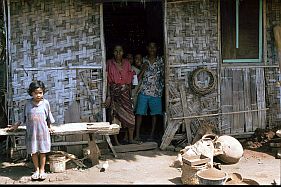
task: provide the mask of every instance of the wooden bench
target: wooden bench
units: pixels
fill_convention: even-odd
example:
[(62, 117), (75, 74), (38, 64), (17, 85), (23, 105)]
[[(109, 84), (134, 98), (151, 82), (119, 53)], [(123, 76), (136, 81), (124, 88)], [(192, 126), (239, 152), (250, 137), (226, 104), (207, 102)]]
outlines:
[[(90, 158), (94, 166), (100, 162), (98, 158), (100, 153), (97, 144), (96, 140), (95, 135), (100, 135), (104, 136), (109, 146), (115, 157), (118, 157), (111, 142), (109, 135), (119, 134), (120, 126), (116, 124), (109, 124), (109, 122), (94, 122), (92, 123), (70, 123), (57, 125), (53, 125), (52, 128), (55, 132), (51, 134), (51, 136), (60, 135), (86, 134), (90, 135), (89, 136), (88, 141), (68, 142), (52, 142), (51, 146), (70, 145), (75, 145), (88, 144), (90, 151)], [(8, 128), (4, 128), (0, 129), (0, 135), (7, 136), (6, 146), (6, 150), (10, 149), (9, 148), (9, 143), (11, 143), (11, 153), (15, 150), (21, 150), (25, 149), (25, 146), (17, 146), (16, 137), (25, 136), (26, 128), (25, 126), (21, 126), (16, 130), (9, 133)]]

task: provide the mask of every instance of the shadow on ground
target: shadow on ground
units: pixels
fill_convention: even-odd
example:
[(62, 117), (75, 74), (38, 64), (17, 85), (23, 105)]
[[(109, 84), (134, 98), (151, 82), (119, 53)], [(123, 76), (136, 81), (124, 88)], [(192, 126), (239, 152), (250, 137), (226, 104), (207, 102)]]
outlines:
[(0, 176), (5, 177), (7, 177), (13, 180), (17, 181), (21, 179), (23, 177), (30, 177), (32, 174), (32, 169), (25, 166), (6, 166), (8, 167), (1, 168), (0, 171)]
[(172, 179), (170, 179), (168, 180), (174, 184), (178, 184), (182, 185), (181, 177), (176, 177)]

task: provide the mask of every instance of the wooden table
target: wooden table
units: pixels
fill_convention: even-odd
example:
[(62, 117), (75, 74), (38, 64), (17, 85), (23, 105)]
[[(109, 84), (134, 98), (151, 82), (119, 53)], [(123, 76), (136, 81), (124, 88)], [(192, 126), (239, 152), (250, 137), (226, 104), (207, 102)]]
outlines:
[[(116, 124), (109, 124), (109, 122), (95, 122), (93, 123), (70, 123), (57, 125), (53, 125), (51, 129), (54, 129), (54, 133), (51, 134), (51, 136), (58, 135), (63, 135), (84, 134), (88, 134), (89, 138), (87, 142), (59, 142), (62, 144), (58, 144), (58, 142), (52, 142), (52, 146), (65, 145), (74, 145), (88, 143), (90, 151), (90, 159), (92, 160), (92, 164), (95, 165), (99, 163), (99, 149), (96, 143), (96, 139), (95, 136), (98, 135), (104, 135), (109, 146), (115, 157), (117, 157), (117, 155), (114, 149), (110, 139), (109, 135), (119, 134), (120, 128), (120, 126)], [(15, 139), (16, 136), (25, 136), (26, 131), (26, 127), (25, 126), (21, 126), (16, 130), (11, 132), (8, 131), (7, 132), (8, 128), (4, 128), (0, 129), (0, 136), (7, 136), (6, 149), (8, 149), (9, 144), (9, 140), (11, 140), (12, 146), (13, 149), (17, 149), (20, 147), (17, 147)], [(21, 146), (21, 149), (25, 149), (25, 146)]]

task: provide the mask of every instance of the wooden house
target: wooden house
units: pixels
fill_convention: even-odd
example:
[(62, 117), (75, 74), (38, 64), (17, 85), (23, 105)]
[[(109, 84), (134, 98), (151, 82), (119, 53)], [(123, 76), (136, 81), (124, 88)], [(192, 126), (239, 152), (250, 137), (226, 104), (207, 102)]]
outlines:
[(3, 0), (6, 27), (7, 59), (6, 67), (7, 77), (6, 108), (10, 122), (16, 121), (21, 117), (24, 101), (29, 97), (26, 90), (30, 82), (34, 79), (42, 80), (46, 85), (48, 89), (46, 96), (50, 103), (57, 123), (65, 123), (66, 112), (73, 108), (74, 104), (77, 108), (79, 121), (106, 121), (106, 112), (100, 105), (105, 100), (106, 86), (106, 78), (105, 63), (112, 53), (112, 46), (117, 43), (121, 43), (125, 48), (125, 52), (135, 52), (144, 50), (146, 41), (154, 40), (159, 43), (159, 53), (165, 57), (165, 88), (163, 96), (164, 113), (163, 118), (163, 135), (161, 148), (165, 149), (178, 133), (184, 134), (184, 138), (191, 142), (199, 125), (208, 122), (216, 125), (222, 134), (245, 134), (254, 132), (258, 128), (272, 128), (278, 126), (281, 117), (280, 110), (280, 94), (281, 88), (276, 84), (279, 80), (278, 55), (276, 43), (281, 41), (275, 40), (273, 30), (276, 25), (281, 24), (281, 0), (45, 0)]

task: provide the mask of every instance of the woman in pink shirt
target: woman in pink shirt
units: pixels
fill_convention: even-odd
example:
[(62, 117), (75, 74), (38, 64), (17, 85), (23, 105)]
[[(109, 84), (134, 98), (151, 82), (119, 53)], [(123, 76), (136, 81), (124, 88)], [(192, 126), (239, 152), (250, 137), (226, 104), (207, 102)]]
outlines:
[[(106, 102), (105, 100), (106, 107), (111, 107), (111, 116), (112, 122), (121, 125), (122, 128), (128, 128), (128, 138), (129, 143), (140, 143), (133, 139), (133, 137), (135, 126), (135, 117), (133, 111), (133, 103), (131, 99), (131, 85), (133, 77), (135, 73), (131, 68), (131, 64), (128, 60), (123, 58), (123, 54), (124, 54), (122, 46), (116, 45), (114, 48), (114, 58), (107, 61), (107, 78), (108, 82), (107, 97)], [(115, 138), (116, 143), (119, 144), (119, 143), (116, 137)]]

